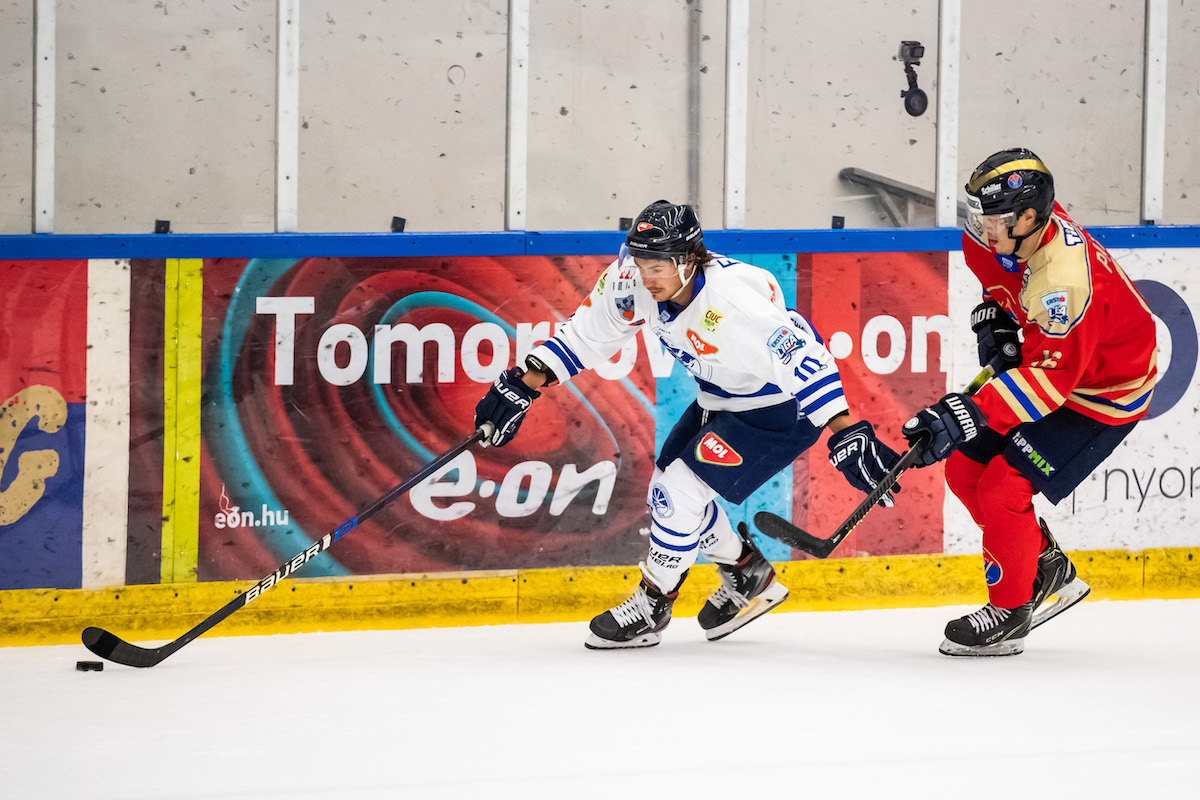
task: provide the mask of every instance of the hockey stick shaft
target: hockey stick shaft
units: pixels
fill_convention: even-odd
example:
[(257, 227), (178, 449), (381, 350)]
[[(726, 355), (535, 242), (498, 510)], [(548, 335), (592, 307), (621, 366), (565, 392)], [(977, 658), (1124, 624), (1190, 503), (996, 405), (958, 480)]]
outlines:
[[(813, 536), (775, 514), (763, 511), (756, 513), (754, 520), (757, 527), (765, 534), (794, 548), (819, 558), (827, 558), (833, 551), (854, 529), (862, 520), (896, 485), (900, 476), (918, 460), (925, 445), (922, 441), (907, 450), (871, 491), (829, 538), (824, 539)], [(997, 366), (994, 362), (984, 368), (969, 384), (964, 393), (973, 396), (997, 371)]]
[(153, 667), (236, 612), (288, 577), (293, 575), (309, 561), (330, 548), (335, 542), (451, 461), (475, 443), (491, 435), (490, 423), (486, 423), (469, 437), (434, 459), (420, 470), (390, 490), (306, 549), (281, 565), (271, 573), (174, 641), (157, 648), (145, 648), (128, 643), (115, 635), (98, 627), (87, 627), (82, 634), (83, 644), (96, 655), (116, 663), (134, 667)]

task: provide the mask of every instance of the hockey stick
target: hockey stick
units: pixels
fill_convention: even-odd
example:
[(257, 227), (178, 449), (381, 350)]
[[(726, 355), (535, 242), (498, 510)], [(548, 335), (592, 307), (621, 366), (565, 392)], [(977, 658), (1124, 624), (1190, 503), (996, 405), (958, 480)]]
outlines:
[(156, 648), (144, 648), (127, 642), (109, 632), (97, 627), (87, 627), (82, 633), (83, 644), (94, 654), (113, 662), (129, 666), (142, 668), (155, 666), (294, 573), (353, 529), (455, 458), (475, 443), (490, 436), (492, 423), (485, 423), (469, 437), (437, 457), (416, 473), (386, 493), (304, 551), (298, 554), (196, 626), (172, 642)]
[[(894, 488), (900, 476), (918, 460), (924, 447), (924, 442), (919, 442), (908, 449), (884, 476), (876, 486), (829, 538), (824, 539), (813, 536), (777, 515), (766, 511), (756, 512), (753, 523), (767, 536), (818, 558), (827, 558), (833, 551), (853, 530), (879, 501)], [(996, 372), (996, 368), (992, 363), (977, 375), (963, 393), (973, 396)]]

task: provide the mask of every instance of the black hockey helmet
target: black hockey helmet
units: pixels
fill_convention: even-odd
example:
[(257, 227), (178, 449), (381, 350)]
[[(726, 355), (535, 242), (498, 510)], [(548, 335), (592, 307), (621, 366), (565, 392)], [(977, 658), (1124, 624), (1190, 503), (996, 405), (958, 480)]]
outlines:
[(659, 259), (666, 258), (674, 259), (700, 250), (703, 240), (703, 233), (695, 213), (691, 206), (673, 204), (666, 200), (658, 200), (646, 207), (635, 219), (628, 233), (626, 242), (629, 251), (634, 257)]
[(1012, 148), (995, 153), (983, 161), (973, 172), (965, 187), (968, 209), (978, 215), (995, 215), (1015, 212), (1014, 219), (1018, 218), (1026, 208), (1034, 208), (1039, 226), (1049, 218), (1054, 208), (1054, 188), (1052, 174), (1038, 156), (1026, 148)]

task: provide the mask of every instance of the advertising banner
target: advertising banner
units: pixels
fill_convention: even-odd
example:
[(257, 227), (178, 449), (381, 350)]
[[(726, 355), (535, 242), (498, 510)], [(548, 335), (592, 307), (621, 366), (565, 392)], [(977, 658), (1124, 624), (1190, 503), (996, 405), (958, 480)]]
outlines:
[[(475, 404), (501, 369), (513, 364), (569, 316), (611, 259), (603, 256), (205, 260), (203, 268), (203, 361), (198, 579), (257, 578), (334, 528), (470, 431)], [(306, 574), (385, 574), (637, 563), (644, 554), (645, 496), (655, 449), (696, 392), (689, 376), (658, 343), (639, 335), (605, 368), (543, 393), (514, 442), (503, 448), (473, 449), (387, 508), (311, 566)], [(908, 412), (939, 395), (945, 316), (945, 254), (745, 257), (775, 272), (842, 359), (854, 413), (873, 420), (888, 440), (901, 449), (898, 428)], [(799, 523), (822, 531), (859, 500), (828, 462), (820, 444), (795, 472), (767, 486), (730, 516), (747, 521), (759, 507), (794, 514)], [(932, 552), (940, 548), (941, 483), (932, 476), (916, 476), (905, 484), (905, 504), (866, 525), (846, 552), (899, 553)], [(771, 558), (791, 558), (790, 550), (767, 543)]]
[[(300, 551), (463, 437), (473, 426), (473, 408), (496, 375), (544, 338), (573, 311), (608, 258), (462, 257), (389, 259), (211, 260), (204, 263), (203, 409), (198, 578), (208, 580), (256, 577)], [(565, 389), (547, 392), (515, 441), (503, 448), (473, 449), (383, 511), (306, 570), (307, 574), (377, 574), (635, 563), (641, 555), (645, 489), (652, 468), (654, 383), (647, 358), (628, 352), (604, 375), (588, 375)]]
[[(948, 355), (950, 330), (946, 301), (947, 253), (913, 253), (818, 254), (798, 256), (797, 308), (811, 320), (837, 360), (852, 416), (870, 420), (878, 436), (900, 454), (907, 448), (900, 427), (916, 411), (945, 394), (945, 362)], [(894, 508), (878, 508), (868, 515), (837, 549), (835, 556), (912, 554), (942, 552), (942, 510), (945, 488), (940, 469), (909, 470), (902, 479)], [(794, 477), (794, 523), (817, 537), (829, 537), (864, 497), (850, 489), (828, 462), (828, 450), (822, 443), (796, 462)]]
[[(1035, 509), (1043, 516), (1064, 548), (1090, 550), (1114, 549), (1135, 551), (1152, 548), (1195, 546), (1200, 525), (1200, 510), (1195, 502), (1200, 465), (1192, 435), (1200, 402), (1200, 390), (1195, 381), (1199, 345), (1194, 310), (1200, 307), (1200, 298), (1191, 277), (1200, 261), (1200, 251), (1186, 248), (1160, 249), (1112, 249), (1113, 255), (1144, 298), (1156, 321), (1158, 344), (1158, 380), (1147, 417), (1071, 495), (1054, 506), (1041, 496), (1035, 497)], [(961, 504), (951, 496), (945, 510), (945, 553), (950, 554), (978, 553), (982, 536)], [(955, 324), (964, 330), (972, 307), (979, 302), (979, 284), (969, 273), (959, 253), (952, 253), (950, 292)], [(956, 380), (968, 380), (975, 366), (973, 346), (956, 350), (952, 373)]]
[(49, 588), (80, 588), (82, 572), (81, 557), (86, 419), (85, 407), (87, 339), (87, 260), (53, 261), (0, 261), (0, 508), (0, 589)]

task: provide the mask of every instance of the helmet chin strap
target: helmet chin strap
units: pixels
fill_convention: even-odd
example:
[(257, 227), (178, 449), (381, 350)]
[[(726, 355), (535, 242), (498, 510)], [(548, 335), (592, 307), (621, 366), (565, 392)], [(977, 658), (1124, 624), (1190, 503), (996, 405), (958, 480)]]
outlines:
[(695, 265), (690, 275), (685, 277), (685, 272), (688, 265), (688, 255), (684, 255), (681, 261), (676, 262), (677, 264), (678, 276), (681, 282), (681, 288), (667, 300), (674, 301), (686, 289), (694, 278), (698, 265)]
[(1019, 258), (1018, 252), (1028, 238), (1039, 232), (1043, 231), (1049, 219), (1043, 221), (1027, 234), (1019, 236), (1014, 235), (1016, 223), (1011, 227), (1007, 227), (1008, 235), (1015, 242), (1013, 250), (1012, 257)]

